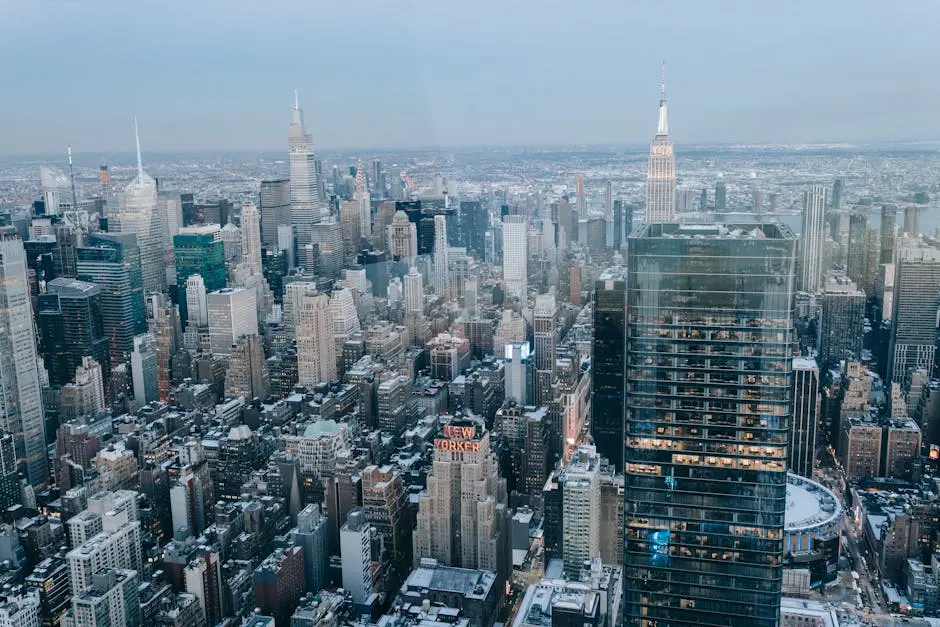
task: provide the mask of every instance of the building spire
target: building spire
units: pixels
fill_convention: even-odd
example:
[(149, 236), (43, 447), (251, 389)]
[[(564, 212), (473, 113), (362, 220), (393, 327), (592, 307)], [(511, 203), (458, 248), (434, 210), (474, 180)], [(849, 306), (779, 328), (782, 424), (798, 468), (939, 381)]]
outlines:
[(300, 107), (299, 102), (299, 97), (298, 90), (294, 89), (295, 100), (294, 105), (294, 109), (299, 111)]
[(668, 135), (667, 106), (665, 80), (665, 62), (663, 61), (662, 67), (661, 90), (661, 96), (659, 108), (659, 115), (657, 131), (657, 135)]
[(138, 175), (139, 181), (142, 185), (144, 178), (144, 171), (142, 165), (142, 160), (139, 136), (138, 123), (136, 115), (134, 117), (135, 131), (136, 149), (137, 157)]

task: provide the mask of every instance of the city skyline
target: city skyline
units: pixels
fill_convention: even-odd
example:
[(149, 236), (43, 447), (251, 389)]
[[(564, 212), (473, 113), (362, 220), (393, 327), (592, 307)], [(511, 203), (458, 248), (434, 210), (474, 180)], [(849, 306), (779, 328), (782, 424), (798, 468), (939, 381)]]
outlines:
[[(54, 14), (8, 3), (0, 4), (0, 51), (35, 60), (70, 98), (14, 98), (0, 104), (0, 115), (13, 122), (0, 131), (3, 154), (55, 153), (67, 142), (91, 151), (115, 151), (130, 145), (119, 119), (140, 117), (145, 151), (263, 149), (278, 147), (295, 88), (306, 105), (314, 144), (323, 148), (642, 143), (654, 129), (648, 112), (655, 104), (659, 62), (669, 64), (671, 98), (676, 115), (672, 131), (677, 144), (719, 141), (791, 143), (920, 139), (940, 99), (940, 90), (922, 78), (930, 72), (923, 60), (937, 57), (936, 44), (921, 38), (890, 37), (893, 32), (905, 32), (911, 20), (929, 21), (940, 9), (925, 2), (895, 6), (835, 2), (813, 7), (814, 20), (806, 20), (802, 2), (772, 8), (682, 4), (682, 20), (664, 19), (662, 8), (599, 3), (584, 17), (570, 18), (556, 5), (475, 6), (474, 11), (446, 8), (416, 0), (398, 8), (365, 3), (339, 10), (283, 1), (233, 12), (223, 28), (215, 29), (213, 3), (171, 11), (106, 2), (90, 13), (77, 3), (58, 3)], [(45, 85), (23, 66), (11, 66), (6, 86), (13, 93), (37, 93)], [(317, 23), (315, 45), (307, 38), (279, 37), (295, 21)], [(764, 35), (772, 27), (791, 33), (800, 46), (767, 46)], [(354, 27), (368, 43), (351, 53), (344, 37)], [(891, 38), (892, 46), (833, 46), (830, 42), (875, 41)], [(41, 19), (46, 37), (24, 38)], [(267, 42), (263, 47), (242, 45), (247, 36)], [(165, 46), (174, 39), (187, 40), (188, 47)], [(109, 49), (123, 49), (126, 54), (109, 56)], [(78, 63), (61, 64), (65, 54)]]

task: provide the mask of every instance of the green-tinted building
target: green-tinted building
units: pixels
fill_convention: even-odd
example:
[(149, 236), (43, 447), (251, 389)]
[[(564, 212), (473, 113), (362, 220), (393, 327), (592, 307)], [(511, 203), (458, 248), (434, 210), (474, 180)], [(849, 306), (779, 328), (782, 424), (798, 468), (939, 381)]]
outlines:
[(133, 350), (133, 339), (135, 335), (146, 332), (146, 311), (144, 299), (139, 249), (135, 235), (128, 233), (96, 233), (88, 236), (86, 246), (77, 248), (77, 276), (79, 280), (96, 284), (100, 289), (100, 307), (104, 334), (108, 339), (112, 364), (119, 364), (128, 360)]
[(202, 275), (207, 293), (226, 287), (226, 274), (223, 245), (218, 224), (183, 228), (173, 239), (177, 282), (177, 295), (181, 321), (185, 327), (188, 320), (186, 297), (186, 284), (189, 277), (195, 274)]

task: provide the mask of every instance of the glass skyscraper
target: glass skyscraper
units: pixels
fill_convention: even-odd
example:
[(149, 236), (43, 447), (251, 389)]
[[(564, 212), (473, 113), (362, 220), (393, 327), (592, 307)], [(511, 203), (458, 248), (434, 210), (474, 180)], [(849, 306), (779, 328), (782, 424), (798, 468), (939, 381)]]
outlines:
[(593, 314), (592, 388), (591, 409), (591, 434), (598, 453), (609, 460), (619, 471), (623, 470), (624, 408), (625, 376), (625, 333), (626, 271), (621, 268), (612, 268), (605, 271), (596, 281)]
[(779, 626), (788, 453), (788, 430), (792, 412), (792, 301), (796, 239), (786, 226), (771, 224), (721, 225), (643, 224), (630, 236), (626, 302), (625, 495), (624, 536), (625, 625), (698, 625), (766, 627)]
[(199, 227), (188, 227), (173, 237), (173, 243), (177, 276), (178, 305), (183, 326), (188, 326), (188, 309), (185, 296), (187, 280), (193, 275), (198, 274), (203, 277), (206, 293), (224, 288), (226, 284), (226, 273), (223, 243), (219, 236), (218, 224)]

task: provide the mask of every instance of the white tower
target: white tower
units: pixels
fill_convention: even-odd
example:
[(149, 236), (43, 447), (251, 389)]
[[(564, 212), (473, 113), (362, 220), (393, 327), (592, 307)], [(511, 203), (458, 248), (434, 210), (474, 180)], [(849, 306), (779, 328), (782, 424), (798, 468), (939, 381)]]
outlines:
[(826, 187), (822, 185), (812, 185), (804, 195), (804, 208), (801, 239), (801, 290), (808, 292), (815, 292), (821, 287), (823, 282), (825, 233), (825, 221)]
[(256, 293), (253, 289), (235, 288), (224, 288), (208, 293), (207, 298), (208, 321), (211, 353), (215, 356), (225, 358), (230, 355), (233, 345), (239, 336), (258, 334), (258, 320), (256, 302)]
[(336, 379), (336, 358), (334, 349), (332, 313), (329, 304), (329, 297), (323, 294), (306, 294), (301, 297), (297, 314), (297, 328), (298, 381), (301, 385), (312, 386)]
[(403, 281), (404, 285), (403, 289), (404, 291), (405, 309), (407, 313), (422, 315), (424, 308), (424, 298), (423, 277), (418, 271), (416, 267), (412, 266), (408, 274), (405, 275)]
[(194, 274), (187, 278), (186, 291), (186, 300), (189, 324), (193, 324), (200, 327), (204, 327), (208, 325), (207, 293), (204, 281), (201, 275)]
[(672, 140), (668, 136), (667, 112), (664, 69), (663, 73), (657, 132), (652, 141), (649, 155), (646, 206), (647, 220), (653, 222), (667, 222), (673, 220), (675, 205), (676, 182), (675, 159)]
[(446, 232), (446, 215), (434, 215), (434, 222), (435, 247), (434, 252), (434, 289), (440, 295), (447, 296), (449, 287), (448, 248)]
[(242, 207), (241, 218), (241, 240), (242, 260), (248, 267), (251, 274), (259, 277), (263, 275), (262, 266), (260, 219), (257, 207), (252, 203), (247, 203)]
[(321, 220), (321, 214), (319, 191), (319, 183), (316, 168), (316, 159), (312, 149), (312, 138), (306, 131), (297, 93), (295, 90), (295, 97), (288, 137), (290, 177), (291, 223), (295, 230), (298, 244), (303, 245), (311, 242), (311, 225)]
[(503, 279), (507, 296), (513, 296), (524, 302), (527, 297), (527, 226), (525, 217), (520, 215), (508, 215), (503, 218), (502, 234), (503, 254)]

